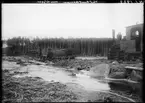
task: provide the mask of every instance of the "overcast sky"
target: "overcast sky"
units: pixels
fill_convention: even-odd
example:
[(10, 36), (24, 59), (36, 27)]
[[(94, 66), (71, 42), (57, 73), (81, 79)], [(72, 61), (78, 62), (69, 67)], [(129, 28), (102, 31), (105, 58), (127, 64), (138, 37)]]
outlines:
[(136, 22), (141, 23), (143, 23), (143, 3), (134, 4), (127, 4), (123, 3), (125, 4), (2, 4), (2, 37), (3, 39), (10, 38), (15, 36), (36, 37), (36, 36), (41, 37), (62, 37), (66, 38), (71, 37), (77, 38), (76, 37), (112, 37), (112, 29), (116, 29), (116, 33), (121, 32), (124, 36), (125, 34), (125, 27), (128, 26), (136, 24)]

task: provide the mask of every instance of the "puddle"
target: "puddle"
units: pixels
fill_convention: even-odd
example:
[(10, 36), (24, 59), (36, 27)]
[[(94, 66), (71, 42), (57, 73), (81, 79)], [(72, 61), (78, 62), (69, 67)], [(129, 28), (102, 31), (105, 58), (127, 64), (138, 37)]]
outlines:
[(78, 74), (77, 77), (76, 83), (81, 85), (84, 86), (85, 89), (93, 91), (104, 90), (110, 90), (110, 88), (108, 84), (106, 83), (102, 83), (93, 78), (90, 77), (90, 76), (82, 74)]
[[(77, 74), (75, 75), (77, 76), (70, 76), (71, 73), (66, 71), (64, 71), (64, 69), (51, 66), (39, 65), (33, 65), (21, 66), (21, 67), (16, 64), (17, 63), (12, 63), (11, 66), (13, 67), (10, 68), (13, 68), (14, 66), (18, 66), (19, 68), (18, 72), (28, 72), (28, 74), (20, 74), (13, 76), (18, 78), (28, 76), (35, 77), (39, 77), (45, 80), (46, 81), (52, 81), (64, 83), (72, 83), (81, 85), (84, 89), (89, 90), (93, 90), (91, 91), (98, 90), (108, 90), (110, 89), (108, 84), (106, 83), (102, 83), (93, 78), (92, 78), (88, 75), (88, 71), (83, 71), (83, 70)], [(3, 62), (3, 68), (9, 68), (10, 64), (9, 63), (11, 62)]]

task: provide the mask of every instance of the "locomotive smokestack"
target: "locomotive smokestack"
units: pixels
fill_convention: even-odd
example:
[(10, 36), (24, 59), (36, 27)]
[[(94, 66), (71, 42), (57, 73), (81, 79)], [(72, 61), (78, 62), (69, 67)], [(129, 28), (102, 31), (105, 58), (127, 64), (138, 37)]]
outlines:
[(113, 43), (115, 40), (115, 30), (113, 28), (112, 31)]

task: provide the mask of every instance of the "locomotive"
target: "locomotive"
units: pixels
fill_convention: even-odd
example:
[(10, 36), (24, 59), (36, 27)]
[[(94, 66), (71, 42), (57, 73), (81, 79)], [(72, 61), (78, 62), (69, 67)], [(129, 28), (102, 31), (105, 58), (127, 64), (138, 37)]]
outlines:
[[(114, 39), (114, 43), (110, 49), (108, 55), (108, 59), (113, 60), (113, 59), (120, 60), (135, 60), (139, 59), (142, 60), (143, 44), (143, 24), (138, 24), (134, 25), (126, 27), (126, 35), (122, 40), (121, 34), (118, 34), (117, 37), (116, 42)], [(113, 32), (113, 35), (115, 35), (115, 32)]]

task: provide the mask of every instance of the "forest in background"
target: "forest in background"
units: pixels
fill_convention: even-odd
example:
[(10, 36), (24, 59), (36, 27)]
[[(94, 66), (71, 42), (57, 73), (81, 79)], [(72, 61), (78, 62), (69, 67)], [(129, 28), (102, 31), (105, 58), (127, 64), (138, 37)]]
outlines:
[(14, 37), (5, 41), (9, 47), (12, 46), (16, 47), (13, 49), (22, 53), (20, 54), (25, 54), (30, 51), (39, 51), (41, 47), (42, 50), (47, 50), (47, 48), (58, 49), (74, 48), (75, 49), (79, 51), (79, 56), (95, 56), (97, 55), (106, 56), (112, 44), (113, 43), (112, 38), (67, 38), (69, 39), (61, 38), (38, 38), (38, 37), (31, 40), (29, 38), (21, 37)]

